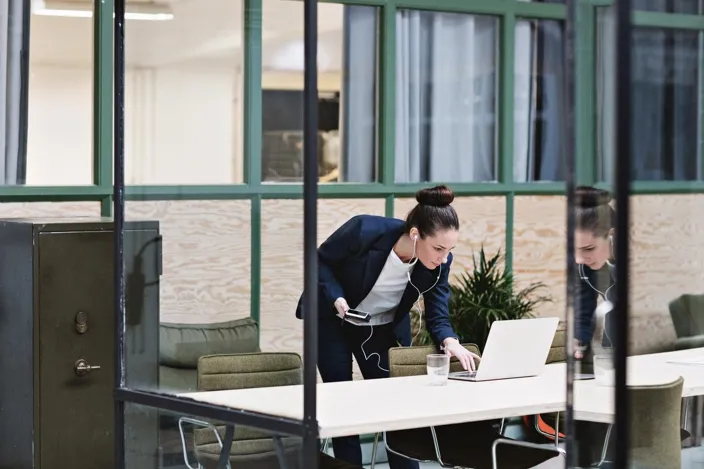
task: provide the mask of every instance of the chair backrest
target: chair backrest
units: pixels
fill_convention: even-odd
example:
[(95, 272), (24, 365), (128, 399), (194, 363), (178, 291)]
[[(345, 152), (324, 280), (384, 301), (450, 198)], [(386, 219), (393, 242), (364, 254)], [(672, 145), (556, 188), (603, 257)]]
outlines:
[[(391, 377), (412, 376), (423, 375), (427, 373), (427, 355), (438, 353), (437, 348), (432, 345), (427, 346), (397, 347), (389, 349), (389, 373)], [(450, 372), (462, 370), (460, 362), (453, 357), (450, 363)], [(474, 344), (463, 344), (464, 347), (475, 354), (480, 355), (478, 347)]]
[(565, 362), (567, 357), (566, 356), (566, 327), (564, 322), (561, 322), (556, 331), (546, 362), (546, 364)]
[(302, 361), (300, 355), (293, 353), (281, 353), (259, 352), (255, 353), (217, 355), (208, 355), (200, 357), (198, 361), (198, 391), (229, 390), (302, 384)]
[(683, 379), (680, 377), (674, 381), (660, 385), (646, 386), (629, 386), (629, 448), (630, 458), (634, 466), (641, 468), (654, 469), (681, 469), (681, 438), (680, 428)]
[(697, 335), (704, 334), (704, 295), (683, 294), (669, 303), (669, 309), (672, 321), (678, 338), (689, 337)]
[[(231, 390), (302, 384), (302, 361), (300, 355), (293, 353), (258, 352), (254, 353), (211, 355), (200, 357), (198, 361), (198, 391)], [(270, 440), (271, 432), (240, 425), (235, 428), (235, 446), (230, 454), (249, 455), (255, 459), (263, 453), (274, 454), (272, 443), (268, 441), (262, 449), (262, 440)], [(210, 429), (197, 429), (194, 433), (194, 442), (196, 446), (213, 445), (218, 441)], [(224, 437), (224, 426), (217, 426), (220, 436)], [(298, 438), (293, 441), (297, 444)]]

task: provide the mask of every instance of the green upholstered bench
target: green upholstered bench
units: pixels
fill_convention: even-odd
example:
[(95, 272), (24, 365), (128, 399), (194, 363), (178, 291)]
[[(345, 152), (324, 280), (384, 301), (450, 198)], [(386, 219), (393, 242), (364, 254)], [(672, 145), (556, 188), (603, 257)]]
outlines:
[(258, 324), (252, 318), (244, 318), (225, 322), (206, 324), (195, 324), (161, 323), (160, 328), (159, 388), (163, 392), (176, 393), (197, 391), (197, 368), (200, 357), (208, 355), (248, 353), (259, 352)]

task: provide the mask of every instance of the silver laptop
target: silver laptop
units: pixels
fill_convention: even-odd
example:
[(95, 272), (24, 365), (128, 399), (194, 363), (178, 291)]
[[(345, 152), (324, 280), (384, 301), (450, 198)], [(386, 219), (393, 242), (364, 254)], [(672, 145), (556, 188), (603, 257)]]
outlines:
[(478, 370), (454, 372), (449, 374), (450, 379), (470, 381), (474, 382), (505, 379), (537, 376), (543, 371), (559, 322), (559, 318), (553, 317), (493, 321)]

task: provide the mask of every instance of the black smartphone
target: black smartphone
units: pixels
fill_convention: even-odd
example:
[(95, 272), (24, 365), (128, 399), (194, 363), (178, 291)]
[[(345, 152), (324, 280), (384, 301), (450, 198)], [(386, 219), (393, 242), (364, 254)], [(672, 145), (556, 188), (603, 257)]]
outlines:
[(350, 309), (345, 313), (345, 317), (355, 318), (364, 322), (369, 322), (371, 319), (371, 314), (366, 312), (360, 311), (354, 309)]

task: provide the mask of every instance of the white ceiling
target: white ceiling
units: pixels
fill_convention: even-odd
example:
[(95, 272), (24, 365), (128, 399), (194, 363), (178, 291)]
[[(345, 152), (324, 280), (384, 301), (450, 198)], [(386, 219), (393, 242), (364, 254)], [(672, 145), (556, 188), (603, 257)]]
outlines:
[[(170, 4), (175, 17), (172, 21), (127, 21), (126, 26), (126, 55), (129, 66), (175, 66), (192, 62), (230, 67), (241, 62), (243, 18), (242, 1), (222, 0), (172, 0)], [(69, 18), (32, 15), (30, 41), (30, 59), (33, 63), (91, 65), (93, 52), (92, 20), (88, 18)], [(302, 67), (303, 3), (295, 0), (263, 0), (263, 68), (289, 67), (295, 69)], [(343, 6), (335, 4), (319, 3), (319, 69), (331, 71), (341, 69)]]

